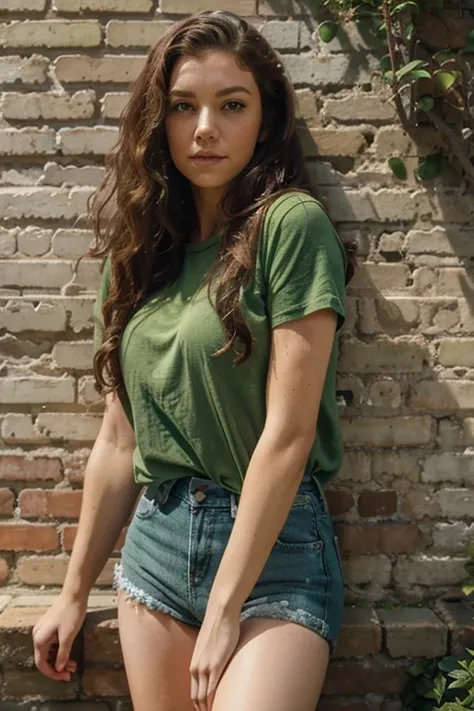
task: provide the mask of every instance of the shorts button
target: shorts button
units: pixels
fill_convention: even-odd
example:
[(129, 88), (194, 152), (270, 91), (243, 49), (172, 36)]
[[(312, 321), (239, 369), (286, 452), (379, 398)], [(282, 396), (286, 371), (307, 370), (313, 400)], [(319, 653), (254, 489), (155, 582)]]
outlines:
[(205, 493), (203, 491), (199, 491), (199, 490), (194, 493), (194, 498), (199, 502), (203, 501), (206, 497)]

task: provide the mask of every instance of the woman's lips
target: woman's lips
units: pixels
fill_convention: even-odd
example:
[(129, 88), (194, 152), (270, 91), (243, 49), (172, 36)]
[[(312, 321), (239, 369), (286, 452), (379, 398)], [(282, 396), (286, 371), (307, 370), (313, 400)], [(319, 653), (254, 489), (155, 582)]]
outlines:
[(190, 159), (192, 162), (201, 167), (206, 166), (211, 166), (215, 165), (224, 160), (224, 157), (201, 157), (197, 156)]

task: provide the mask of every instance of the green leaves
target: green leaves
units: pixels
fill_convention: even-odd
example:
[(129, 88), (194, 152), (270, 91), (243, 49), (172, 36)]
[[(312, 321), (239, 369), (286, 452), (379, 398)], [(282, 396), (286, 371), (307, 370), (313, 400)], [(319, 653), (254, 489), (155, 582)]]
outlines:
[(427, 111), (432, 109), (434, 105), (434, 99), (432, 96), (428, 95), (423, 95), (425, 96), (420, 97), (417, 103), (418, 108), (421, 110)]
[(393, 15), (405, 9), (409, 9), (417, 15), (420, 13), (420, 9), (416, 2), (413, 2), (413, 0), (406, 0), (396, 5), (392, 10), (391, 8), (390, 14)]
[(395, 75), (398, 80), (400, 80), (405, 76), (414, 70), (420, 68), (424, 64), (425, 64), (424, 60), (417, 59), (419, 60), (414, 60), (405, 65), (396, 71)]
[(338, 27), (337, 23), (329, 21), (325, 21), (319, 25), (319, 36), (323, 42), (328, 43), (332, 41), (335, 37), (337, 33)]
[(402, 180), (407, 180), (407, 170), (405, 165), (403, 161), (398, 157), (390, 157), (387, 162), (393, 173), (397, 179)]
[(418, 176), (421, 180), (432, 180), (438, 175), (442, 167), (443, 158), (443, 154), (440, 152), (428, 155), (421, 158), (418, 166), (416, 172)]
[(455, 83), (457, 81), (459, 74), (457, 71), (435, 71), (434, 75), (441, 86), (445, 91), (449, 90)]

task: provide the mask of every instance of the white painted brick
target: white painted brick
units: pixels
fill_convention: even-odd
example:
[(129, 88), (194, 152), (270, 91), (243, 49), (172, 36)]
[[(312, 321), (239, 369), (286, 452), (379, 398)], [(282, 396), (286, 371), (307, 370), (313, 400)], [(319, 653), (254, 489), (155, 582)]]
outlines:
[(0, 228), (0, 258), (4, 258), (10, 256), (16, 252), (16, 240), (18, 232), (18, 228), (10, 229)]
[(41, 377), (5, 377), (2, 381), (2, 386), (0, 390), (0, 404), (32, 404), (55, 403), (70, 403), (74, 402), (74, 379), (67, 377), (63, 378)]
[(101, 278), (101, 270), (100, 272), (101, 261), (97, 259), (82, 259), (78, 266), (76, 281), (79, 284), (87, 290), (96, 292), (98, 290)]
[(30, 225), (30, 226), (20, 230), (17, 237), (18, 252), (30, 257), (45, 255), (51, 248), (51, 241), (53, 230), (49, 229), (42, 229)]
[(73, 370), (78, 370), (83, 371), (92, 369), (93, 353), (93, 345), (91, 341), (60, 341), (55, 344), (52, 353), (52, 357), (56, 364), (60, 368), (67, 368)]
[(136, 13), (147, 12), (151, 10), (153, 5), (153, 0), (134, 0), (133, 5), (130, 4), (130, 0), (53, 0), (53, 9), (58, 12), (67, 12), (67, 13), (88, 11), (97, 12), (129, 13), (131, 12)]
[(445, 366), (474, 367), (474, 339), (459, 339), (443, 339), (440, 343), (438, 360), (440, 364)]
[(391, 121), (395, 118), (396, 114), (394, 106), (381, 98), (371, 95), (354, 94), (343, 98), (333, 99), (327, 99), (324, 104), (322, 111), (322, 115), (326, 117), (337, 121), (354, 123), (381, 122)]
[(437, 492), (437, 497), (440, 504), (442, 515), (450, 519), (458, 519), (467, 518), (472, 520), (474, 509), (474, 490), (464, 489), (452, 489), (444, 488)]
[[(103, 404), (103, 398), (96, 390), (94, 386), (94, 377), (85, 376), (78, 379), (78, 402), (83, 405)], [(91, 359), (90, 363), (92, 363), (92, 355)]]
[(96, 47), (100, 45), (101, 39), (101, 28), (99, 22), (90, 21), (39, 20), (41, 21), (17, 21), (6, 24), (0, 25), (0, 47), (45, 47), (49, 48), (76, 47)]
[(71, 229), (59, 229), (54, 234), (52, 240), (52, 250), (55, 255), (59, 257), (73, 259), (78, 258), (84, 254), (94, 242), (93, 232), (89, 230)]
[(108, 55), (101, 57), (89, 57), (82, 55), (63, 55), (56, 59), (55, 64), (56, 76), (60, 82), (124, 83), (128, 84), (137, 78), (145, 63), (146, 57), (142, 56), (122, 55)]
[(350, 585), (363, 585), (372, 583), (375, 579), (380, 586), (386, 586), (390, 584), (391, 570), (391, 564), (390, 559), (386, 556), (351, 556), (350, 559), (344, 561), (344, 575)]
[(32, 415), (7, 413), (3, 421), (1, 431), (2, 437), (7, 443), (11, 444), (23, 442), (38, 441), (38, 434), (34, 429)]
[(46, 128), (37, 129), (28, 127), (20, 129), (0, 129), (0, 154), (7, 155), (25, 155), (48, 154), (54, 154), (56, 151), (55, 143), (56, 135), (54, 130)]
[(275, 49), (295, 49), (298, 47), (299, 35), (299, 23), (294, 21), (275, 21), (271, 20), (263, 24), (259, 28), (260, 32), (271, 45)]
[(413, 385), (409, 404), (411, 408), (437, 412), (464, 409), (472, 409), (474, 401), (474, 381), (426, 380), (417, 383)]
[(35, 426), (41, 436), (53, 439), (62, 439), (72, 441), (94, 442), (101, 425), (102, 417), (79, 413), (75, 414), (69, 413), (40, 413), (36, 419)]
[(174, 22), (158, 21), (134, 21), (130, 20), (126, 21), (120, 21), (112, 20), (106, 26), (106, 44), (112, 47), (151, 47), (160, 38), (173, 26)]
[(111, 150), (118, 140), (118, 128), (114, 127), (96, 126), (95, 127), (73, 128), (68, 128), (60, 129), (58, 133), (60, 148), (63, 154), (67, 155), (76, 154), (88, 154), (103, 155)]
[(32, 186), (37, 185), (42, 175), (42, 170), (39, 168), (28, 168), (22, 169), (10, 168), (12, 169), (0, 170), (0, 186)]
[(72, 165), (63, 166), (53, 162), (47, 162), (44, 167), (44, 174), (36, 184), (41, 185), (66, 186), (65, 187), (78, 185), (87, 186), (98, 186), (105, 174), (105, 169), (101, 166), (89, 166), (79, 167)]
[(6, 218), (26, 219), (30, 218), (47, 219), (71, 219), (85, 214), (87, 207), (87, 198), (93, 192), (93, 188), (79, 187), (64, 190), (59, 188), (41, 187), (16, 187), (14, 188), (0, 188), (0, 213)]
[(468, 542), (474, 535), (474, 525), (469, 526), (462, 522), (458, 521), (447, 523), (436, 523), (433, 528), (433, 543), (435, 550), (447, 553), (455, 554), (463, 553)]
[(8, 92), (4, 94), (3, 103), (3, 113), (5, 118), (10, 119), (40, 119), (38, 118), (63, 120), (78, 119), (85, 119), (93, 117), (95, 109), (95, 92), (91, 90), (83, 90), (70, 94), (58, 91), (54, 92), (36, 93), (31, 92), (26, 94), (14, 92)]
[(450, 256), (455, 255), (459, 257), (470, 257), (474, 256), (474, 247), (470, 230), (454, 227), (450, 227), (448, 230), (440, 226), (436, 226), (430, 230), (412, 230), (408, 233), (405, 247), (408, 254), (433, 254), (441, 256)]
[(341, 468), (338, 474), (338, 480), (342, 482), (354, 482), (359, 483), (368, 482), (370, 479), (370, 457), (366, 454), (362, 452), (356, 452), (345, 449)]
[(0, 83), (11, 84), (18, 82), (25, 84), (40, 84), (45, 82), (47, 78), (47, 71), (49, 64), (48, 59), (36, 54), (26, 57), (14, 56), (2, 57), (0, 63)]
[(130, 96), (129, 92), (110, 92), (105, 94), (101, 102), (102, 106), (102, 115), (104, 118), (115, 119), (119, 118)]
[(29, 12), (44, 12), (46, 5), (46, 0), (2, 0), (1, 9), (4, 12), (12, 12), (16, 13)]
[(71, 262), (56, 260), (7, 260), (0, 262), (0, 285), (5, 286), (12, 286), (17, 285), (21, 287), (59, 288), (70, 280), (73, 272)]
[[(195, 13), (207, 10), (227, 10), (232, 11), (242, 16), (246, 17), (256, 15), (256, 4), (255, 0), (193, 0), (192, 7), (192, 12)], [(189, 0), (161, 0), (160, 9), (161, 13), (175, 13), (188, 15), (190, 11), (190, 5)]]
[(19, 298), (10, 300), (4, 307), (0, 307), (0, 327), (4, 328), (11, 333), (18, 333), (31, 330), (33, 331), (60, 332), (65, 330), (66, 326), (66, 312), (64, 307), (60, 302), (52, 303), (48, 303), (40, 302), (37, 306), (23, 299)]
[(384, 447), (407, 446), (422, 446), (428, 444), (433, 438), (433, 421), (429, 416), (421, 417), (408, 416), (395, 418), (371, 418), (365, 417), (361, 419), (342, 420), (344, 440), (346, 444), (354, 446), (371, 446)]
[(465, 560), (461, 558), (443, 557), (430, 557), (426, 555), (419, 555), (409, 558), (405, 558), (401, 557), (396, 561), (394, 571), (395, 583), (404, 588), (413, 585), (438, 586), (451, 586), (461, 582), (466, 577), (465, 564)]
[(298, 84), (303, 83), (318, 87), (323, 87), (335, 85), (348, 87), (360, 82), (370, 82), (371, 74), (377, 67), (377, 61), (368, 55), (365, 62), (357, 62), (357, 57), (343, 54), (331, 55), (318, 55), (314, 52), (309, 52), (296, 55), (290, 54), (281, 55), (281, 59), (284, 64), (292, 82)]
[(427, 344), (422, 341), (407, 337), (403, 337), (395, 341), (388, 339), (378, 340), (368, 344), (352, 339), (344, 339), (342, 343), (340, 369), (345, 372), (416, 372), (422, 370), (425, 361), (429, 361), (429, 353)]
[(431, 456), (425, 460), (421, 476), (421, 480), (426, 483), (438, 483), (447, 481), (459, 484), (474, 485), (474, 456), (463, 454), (442, 453)]

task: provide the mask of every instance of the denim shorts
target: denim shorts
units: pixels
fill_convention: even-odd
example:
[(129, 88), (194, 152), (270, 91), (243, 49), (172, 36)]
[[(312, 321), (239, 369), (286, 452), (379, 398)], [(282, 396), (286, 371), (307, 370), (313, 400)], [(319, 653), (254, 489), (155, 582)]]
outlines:
[[(162, 611), (189, 625), (200, 627), (204, 618), (211, 588), (233, 527), (238, 508), (240, 496), (225, 489), (210, 479), (192, 476), (168, 481), (160, 485), (148, 485), (139, 499), (121, 551), (121, 560), (114, 568), (114, 588), (124, 590), (127, 598), (143, 604), (150, 609)], [(344, 582), (339, 550), (324, 494), (320, 486), (311, 480), (302, 480), (287, 519), (272, 549), (259, 578), (241, 610), (240, 621), (254, 617), (267, 617), (291, 621), (309, 628), (327, 640), (333, 653), (341, 623), (344, 600)]]

